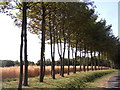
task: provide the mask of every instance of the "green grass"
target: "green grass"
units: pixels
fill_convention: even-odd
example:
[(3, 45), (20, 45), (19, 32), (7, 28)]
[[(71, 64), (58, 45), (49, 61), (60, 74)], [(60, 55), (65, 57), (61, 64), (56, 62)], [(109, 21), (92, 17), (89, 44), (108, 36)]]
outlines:
[[(65, 77), (61, 77), (58, 75), (56, 75), (56, 79), (54, 80), (49, 76), (45, 76), (44, 78), (44, 82), (40, 83), (42, 82), (39, 82), (39, 77), (29, 78), (29, 86), (25, 87), (24, 85), (23, 88), (88, 88), (92, 87), (88, 84), (91, 82), (93, 82), (97, 79), (103, 76), (110, 74), (114, 72), (116, 72), (116, 70), (103, 70), (101, 71), (94, 71), (82, 72), (78, 72), (75, 74), (71, 73), (69, 76), (65, 74)], [(7, 79), (3, 81), (3, 88), (17, 88), (18, 84), (18, 78), (13, 78), (15, 79)]]

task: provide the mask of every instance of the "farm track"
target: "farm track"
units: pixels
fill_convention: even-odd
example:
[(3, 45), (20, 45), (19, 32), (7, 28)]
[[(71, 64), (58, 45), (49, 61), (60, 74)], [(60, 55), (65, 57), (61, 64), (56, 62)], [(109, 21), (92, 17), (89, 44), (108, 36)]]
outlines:
[(120, 72), (116, 74), (111, 77), (108, 81), (108, 88), (119, 88), (120, 90)]

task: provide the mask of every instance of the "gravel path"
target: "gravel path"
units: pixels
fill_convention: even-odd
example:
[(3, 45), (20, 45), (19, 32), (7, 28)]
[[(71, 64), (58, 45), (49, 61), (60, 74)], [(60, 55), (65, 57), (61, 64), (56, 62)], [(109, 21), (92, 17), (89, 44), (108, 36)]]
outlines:
[(120, 88), (120, 73), (118, 73), (114, 75), (108, 80), (108, 88)]

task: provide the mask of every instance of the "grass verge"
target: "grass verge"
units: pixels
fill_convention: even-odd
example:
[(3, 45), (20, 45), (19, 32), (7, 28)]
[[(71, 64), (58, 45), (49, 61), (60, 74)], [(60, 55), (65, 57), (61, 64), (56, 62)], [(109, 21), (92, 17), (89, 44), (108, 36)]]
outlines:
[[(40, 83), (42, 82), (39, 82), (39, 77), (29, 78), (29, 86), (25, 87), (27, 86), (23, 86), (23, 88), (90, 88), (91, 86), (90, 87), (89, 82), (93, 82), (97, 79), (103, 76), (116, 72), (116, 70), (103, 70), (101, 71), (94, 71), (82, 72), (78, 72), (75, 74), (71, 73), (71, 75), (69, 75), (69, 76), (65, 74), (65, 77), (61, 77), (58, 75), (56, 75), (56, 79), (54, 80), (49, 76), (45, 76), (44, 78), (44, 82)], [(17, 88), (18, 84), (18, 78), (13, 78), (15, 79), (7, 79), (3, 81), (3, 88)]]

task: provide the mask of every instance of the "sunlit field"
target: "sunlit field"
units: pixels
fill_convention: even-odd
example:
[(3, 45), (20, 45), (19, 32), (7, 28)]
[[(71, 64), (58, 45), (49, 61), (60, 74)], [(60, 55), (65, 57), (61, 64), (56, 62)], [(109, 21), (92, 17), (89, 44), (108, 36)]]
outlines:
[[(20, 67), (19, 66), (15, 66), (13, 67), (1, 67), (0, 69), (2, 72), (2, 79), (11, 78), (15, 78), (19, 77), (20, 69)], [(34, 66), (36, 65), (32, 66), (29, 66), (28, 69), (28, 76), (31, 77), (39, 76), (40, 70), (40, 66)], [(51, 66), (46, 66), (45, 69), (45, 75), (51, 75)], [(56, 74), (59, 74), (60, 72), (60, 66), (55, 66), (55, 70)], [(67, 73), (68, 71), (68, 66), (65, 66), (64, 69), (64, 73)], [(74, 69), (73, 66), (70, 66), (70, 72), (73, 72)], [(76, 68), (76, 71), (80, 71), (80, 67), (78, 65)], [(102, 69), (107, 69), (107, 67), (102, 67)], [(89, 70), (91, 70), (91, 66), (89, 66)], [(81, 70), (83, 70), (83, 65), (82, 68)], [(84, 68), (87, 70), (87, 67)]]

